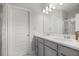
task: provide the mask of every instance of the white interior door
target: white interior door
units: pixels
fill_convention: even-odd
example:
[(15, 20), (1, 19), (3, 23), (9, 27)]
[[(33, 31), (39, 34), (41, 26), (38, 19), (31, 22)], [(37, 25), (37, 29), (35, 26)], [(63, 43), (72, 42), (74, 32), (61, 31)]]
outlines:
[[(28, 37), (29, 31), (28, 26), (29, 22), (28, 24), (28, 11), (25, 10), (17, 7), (10, 6), (8, 13), (9, 12), (8, 28), (8, 33), (9, 31), (8, 35), (9, 33), (8, 38), (9, 36), (8, 41), (8, 49), (9, 55), (14, 55), (18, 56), (27, 55), (28, 51), (28, 42), (29, 44)], [(10, 19), (10, 17), (11, 17), (11, 18)]]
[(15, 36), (16, 40), (15, 38), (16, 44), (15, 42), (16, 46), (16, 55), (26, 55), (28, 51), (27, 52), (28, 48), (28, 12), (27, 11), (16, 8), (15, 11), (16, 9), (15, 14), (15, 30), (16, 28), (15, 32)]

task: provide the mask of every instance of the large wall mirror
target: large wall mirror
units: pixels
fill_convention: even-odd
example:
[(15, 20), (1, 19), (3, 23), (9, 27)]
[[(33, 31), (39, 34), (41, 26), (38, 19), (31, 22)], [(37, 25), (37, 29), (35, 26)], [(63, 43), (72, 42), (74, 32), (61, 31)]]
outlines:
[[(43, 20), (44, 20), (44, 33), (47, 33), (47, 34), (72, 34), (72, 35), (75, 34), (75, 23), (77, 22), (75, 20), (76, 19), (76, 14), (78, 14), (79, 13), (79, 4), (78, 3), (64, 3), (61, 5), (57, 3), (52, 4), (52, 8), (50, 8), (50, 4), (46, 4), (46, 6), (43, 11), (44, 11), (44, 14), (43, 14)], [(47, 8), (49, 8), (47, 9)], [(48, 7), (47, 7), (48, 6)], [(45, 10), (46, 9), (46, 10)], [(48, 10), (48, 11), (47, 10)], [(45, 12), (46, 11), (46, 12)]]

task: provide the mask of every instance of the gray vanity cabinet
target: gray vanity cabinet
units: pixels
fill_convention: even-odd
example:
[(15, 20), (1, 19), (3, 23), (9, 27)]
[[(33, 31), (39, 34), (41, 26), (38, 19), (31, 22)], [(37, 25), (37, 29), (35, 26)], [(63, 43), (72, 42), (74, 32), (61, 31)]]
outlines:
[(35, 37), (35, 52), (37, 56), (79, 56), (79, 51), (71, 48), (67, 46), (62, 45), (64, 44), (59, 44), (48, 40), (43, 38), (37, 37)]

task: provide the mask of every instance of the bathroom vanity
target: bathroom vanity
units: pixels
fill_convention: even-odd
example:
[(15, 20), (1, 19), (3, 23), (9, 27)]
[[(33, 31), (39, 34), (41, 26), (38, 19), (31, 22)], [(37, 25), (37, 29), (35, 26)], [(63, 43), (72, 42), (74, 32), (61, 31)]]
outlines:
[(35, 50), (34, 51), (36, 56), (79, 56), (79, 42), (74, 39), (69, 39), (65, 38), (62, 36), (63, 37), (58, 37), (51, 35), (48, 36), (44, 35), (35, 35), (34, 38), (34, 44)]

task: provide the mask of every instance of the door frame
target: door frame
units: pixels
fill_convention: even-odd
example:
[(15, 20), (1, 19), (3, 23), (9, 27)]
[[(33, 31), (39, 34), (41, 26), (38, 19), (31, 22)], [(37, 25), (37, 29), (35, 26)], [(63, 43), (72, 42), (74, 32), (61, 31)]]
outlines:
[[(29, 9), (18, 6), (10, 4), (5, 3), (4, 5), (3, 3), (3, 20), (2, 33), (2, 56), (9, 56), (9, 52), (8, 49), (9, 51), (8, 43), (9, 39), (8, 36), (9, 38), (8, 33), (8, 6), (11, 5), (9, 6), (14, 6), (14, 7), (22, 9), (27, 11), (28, 13), (28, 29), (29, 37), (28, 40), (30, 45), (30, 26), (31, 28), (30, 23), (30, 16), (31, 10)], [(5, 24), (4, 25), (4, 23), (5, 23)], [(4, 29), (4, 27), (5, 27), (5, 28)], [(4, 34), (4, 32), (5, 32), (5, 33)], [(5, 35), (5, 36), (4, 37), (4, 35)]]

